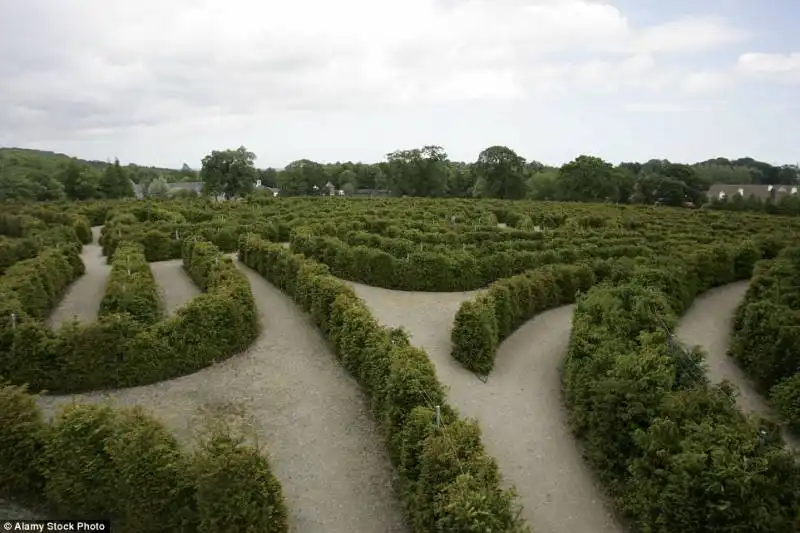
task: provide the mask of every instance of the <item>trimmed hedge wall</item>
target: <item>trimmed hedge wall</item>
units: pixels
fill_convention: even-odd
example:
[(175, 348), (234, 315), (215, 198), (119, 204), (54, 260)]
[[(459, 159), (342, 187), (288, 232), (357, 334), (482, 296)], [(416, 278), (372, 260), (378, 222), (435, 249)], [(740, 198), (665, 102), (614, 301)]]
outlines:
[(484, 287), (495, 280), (513, 275), (546, 265), (561, 263), (569, 263), (597, 258), (647, 256), (653, 253), (645, 244), (602, 247), (591, 245), (528, 251), (523, 249), (507, 250), (492, 254), (479, 256), (464, 250), (452, 250), (448, 252), (420, 250), (408, 252), (403, 258), (399, 258), (386, 251), (361, 245), (352, 246), (336, 237), (312, 234), (310, 228), (297, 228), (292, 232), (291, 245), (292, 250), (329, 266), (333, 275), (373, 286), (399, 290), (438, 292), (466, 291)]
[(0, 496), (11, 496), (26, 503), (46, 503), (55, 516), (74, 519), (103, 517), (111, 520), (116, 531), (123, 533), (220, 533), (246, 531), (281, 533), (287, 532), (287, 512), (281, 487), (261, 450), (248, 445), (227, 428), (213, 430), (194, 452), (184, 451), (163, 425), (139, 409), (115, 410), (107, 406), (74, 405), (63, 408), (50, 425), (45, 422), (32, 396), (20, 387), (0, 385)]
[(693, 251), (671, 250), (672, 258), (637, 267), (629, 279), (594, 286), (576, 307), (564, 376), (565, 398), (574, 427), (585, 444), (585, 454), (615, 496), (620, 509), (636, 530), (649, 533), (696, 532), (790, 533), (800, 528), (800, 468), (792, 453), (785, 449), (776, 428), (747, 420), (735, 406), (730, 389), (709, 386), (698, 366), (698, 353), (686, 352), (667, 333), (698, 293), (749, 276), (757, 259), (771, 252), (753, 242), (734, 246), (714, 246)]
[[(186, 241), (183, 248), (184, 266), (205, 293), (195, 298), (173, 316), (147, 326), (127, 311), (142, 309), (117, 309), (126, 312), (104, 314), (94, 324), (67, 323), (57, 332), (51, 331), (42, 321), (57, 302), (66, 286), (70, 257), (78, 261), (72, 268), (84, 267), (77, 255), (67, 256), (63, 251), (49, 250), (33, 260), (36, 264), (18, 263), (0, 281), (0, 294), (7, 293), (13, 296), (3, 300), (5, 317), (16, 309), (17, 319), (13, 325), (8, 319), (0, 323), (0, 374), (16, 384), (28, 383), (33, 391), (74, 392), (145, 385), (191, 373), (243, 351), (255, 340), (259, 331), (258, 315), (247, 278), (212, 244), (201, 241)], [(119, 290), (112, 285), (112, 293), (119, 295)], [(118, 268), (121, 260), (119, 255), (115, 262)]]
[(567, 265), (550, 265), (492, 283), (486, 291), (463, 303), (456, 314), (451, 335), (452, 343), (452, 356), (470, 370), (482, 375), (488, 375), (492, 370), (497, 349), (502, 342), (524, 323), (543, 311), (575, 302), (577, 296), (595, 284), (596, 280), (595, 270), (589, 264)]
[[(447, 405), (443, 387), (436, 378), (434, 367), (424, 352), (410, 345), (407, 335), (399, 330), (381, 327), (363, 303), (346, 284), (330, 275), (328, 267), (293, 253), (281, 246), (252, 235), (243, 238), (240, 244), (240, 260), (292, 297), (311, 316), (330, 342), (338, 359), (361, 384), (370, 397), (375, 415), (382, 424), (397, 473), (413, 532), (462, 533), (466, 531), (527, 532), (527, 526), (518, 519), (513, 491), (500, 489), (500, 476), (495, 460), (487, 455), (481, 442), (479, 428), (474, 422), (460, 419), (454, 409)], [(433, 408), (440, 404), (442, 413), (441, 425), (436, 428)]]
[(128, 313), (135, 319), (145, 325), (150, 325), (160, 320), (162, 312), (161, 300), (157, 283), (145, 258), (143, 246), (137, 243), (122, 243), (116, 250), (111, 260), (111, 272), (99, 310), (99, 316), (105, 316), (121, 313)]
[(776, 259), (760, 262), (756, 267), (753, 279), (742, 303), (737, 311), (734, 322), (734, 331), (729, 353), (770, 397), (772, 404), (794, 432), (800, 431), (800, 247), (791, 247), (784, 250)]

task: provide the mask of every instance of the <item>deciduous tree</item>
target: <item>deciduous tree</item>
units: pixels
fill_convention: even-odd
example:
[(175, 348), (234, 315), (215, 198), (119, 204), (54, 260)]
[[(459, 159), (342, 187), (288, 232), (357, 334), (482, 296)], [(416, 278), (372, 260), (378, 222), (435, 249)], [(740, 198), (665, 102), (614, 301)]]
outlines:
[(257, 178), (257, 173), (254, 163), (256, 158), (254, 153), (248, 151), (243, 145), (234, 150), (215, 151), (203, 158), (200, 174), (204, 194), (213, 195), (222, 195), (227, 199), (245, 195), (252, 192)]

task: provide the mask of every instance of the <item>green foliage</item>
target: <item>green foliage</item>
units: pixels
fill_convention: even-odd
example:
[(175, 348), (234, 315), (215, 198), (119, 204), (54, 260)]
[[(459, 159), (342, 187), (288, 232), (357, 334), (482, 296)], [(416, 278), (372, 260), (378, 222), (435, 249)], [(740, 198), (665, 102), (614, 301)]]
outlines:
[(203, 193), (209, 195), (223, 195), (228, 199), (244, 195), (252, 191), (255, 184), (257, 173), (254, 165), (255, 155), (242, 146), (235, 150), (213, 151), (203, 159), (200, 177), (203, 183)]
[(793, 431), (800, 431), (800, 247), (786, 247), (775, 259), (762, 261), (756, 264), (753, 278), (743, 301), (735, 315), (733, 336), (728, 354), (733, 357), (769, 396), (777, 411)]
[(783, 420), (787, 423), (792, 431), (800, 434), (800, 373), (795, 373), (794, 375), (779, 382), (770, 390), (770, 400), (781, 416)]
[(523, 199), (526, 195), (525, 159), (519, 156), (512, 150), (504, 146), (491, 146), (480, 153), (474, 166), (477, 182), (475, 189), (478, 195), (491, 198), (514, 199)]
[(0, 478), (0, 495), (8, 496), (27, 497), (38, 496), (43, 488), (41, 457), (46, 439), (46, 425), (33, 397), (25, 393), (25, 387), (16, 387), (4, 384), (0, 385), (0, 470), (3, 474)]
[(753, 244), (747, 243), (735, 248), (718, 245), (691, 251), (669, 250), (677, 258), (660, 266), (642, 265), (620, 284), (601, 284), (592, 288), (576, 307), (568, 356), (564, 371), (565, 396), (575, 430), (584, 442), (586, 455), (613, 492), (623, 512), (637, 529), (654, 533), (716, 531), (795, 531), (800, 503), (800, 468), (778, 440), (765, 440), (758, 425), (744, 418), (736, 409), (730, 393), (711, 387), (694, 372), (686, 374), (685, 364), (697, 354), (687, 354), (669, 339), (667, 331), (699, 292), (750, 274), (743, 266)]
[[(437, 380), (433, 365), (423, 351), (410, 346), (406, 335), (399, 331), (381, 327), (365, 306), (344, 283), (332, 277), (326, 267), (253, 235), (241, 238), (239, 259), (287, 293), (305, 310), (309, 312), (330, 341), (337, 357), (368, 393), (377, 419), (381, 421), (390, 446), (391, 456), (400, 474), (406, 503), (416, 531), (523, 531), (517, 519), (513, 495), (500, 489), (500, 476), (496, 464), (484, 455), (477, 427), (461, 421), (446, 403), (443, 387)], [(434, 427), (430, 409), (435, 405), (441, 405), (443, 426), (437, 431)], [(461, 478), (451, 469), (460, 461), (469, 477)], [(445, 431), (456, 451), (444, 446)]]
[(578, 295), (588, 290), (596, 281), (594, 271), (587, 265), (548, 265), (523, 274), (499, 280), (490, 285), (485, 294), (479, 294), (475, 299), (465, 301), (457, 313), (451, 335), (452, 341), (452, 356), (473, 372), (485, 375), (491, 371), (498, 345), (524, 323), (545, 310), (573, 303)]
[[(15, 312), (16, 322), (0, 321), (0, 374), (16, 384), (28, 383), (33, 391), (46, 389), (52, 392), (72, 392), (143, 385), (190, 373), (241, 352), (249, 346), (257, 336), (260, 328), (256, 309), (247, 279), (215, 246), (200, 240), (184, 241), (184, 266), (204, 293), (187, 304), (174, 316), (158, 321), (159, 296), (148, 264), (142, 259), (142, 246), (127, 243), (120, 247), (112, 260), (112, 274), (103, 301), (100, 319), (92, 324), (67, 323), (55, 333), (40, 322), (59, 299), (68, 281), (72, 280), (83, 266), (73, 247), (48, 249), (35, 259), (14, 265), (0, 281), (0, 293), (11, 296), (2, 301), (0, 312), (8, 317)], [(71, 258), (78, 260), (78, 264), (70, 264)], [(131, 264), (131, 277), (127, 269)]]
[(104, 296), (101, 302), (99, 312), (101, 316), (119, 313), (128, 313), (135, 319), (145, 325), (155, 324), (161, 317), (161, 300), (157, 284), (144, 255), (144, 247), (135, 243), (123, 243), (117, 247), (111, 262), (111, 272)]
[(196, 480), (196, 495), (198, 510), (199, 533), (234, 532), (242, 531), (272, 533), (284, 533), (288, 530), (287, 513), (280, 484), (271, 471), (268, 460), (258, 448), (244, 446), (243, 441), (230, 433), (214, 430), (194, 457), (192, 467), (193, 476)]
[(126, 172), (120, 165), (118, 160), (115, 160), (114, 164), (105, 167), (99, 181), (99, 189), (105, 198), (115, 199), (135, 196), (134, 193), (133, 185)]
[(186, 453), (164, 426), (138, 408), (117, 410), (105, 405), (70, 405), (60, 410), (50, 425), (45, 423), (33, 397), (25, 393), (23, 388), (4, 386), (0, 388), (0, 463), (4, 474), (0, 482), (0, 494), (48, 504), (60, 517), (75, 518), (90, 516), (109, 518), (122, 533), (142, 533), (263, 531), (281, 533), (287, 532), (287, 513), (281, 488), (261, 450), (246, 443), (227, 426), (214, 425), (210, 430), (210, 436), (203, 439), (199, 450)]

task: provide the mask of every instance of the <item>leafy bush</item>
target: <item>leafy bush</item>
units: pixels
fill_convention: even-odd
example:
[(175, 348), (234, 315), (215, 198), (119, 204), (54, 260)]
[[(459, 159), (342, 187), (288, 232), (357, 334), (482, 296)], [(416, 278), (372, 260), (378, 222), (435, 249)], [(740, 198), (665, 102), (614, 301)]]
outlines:
[(135, 319), (145, 325), (153, 324), (161, 318), (161, 300), (157, 284), (144, 255), (144, 249), (141, 245), (134, 243), (122, 243), (116, 250), (111, 260), (111, 272), (99, 310), (100, 316), (118, 313), (128, 313)]
[(42, 466), (40, 462), (46, 439), (46, 425), (33, 397), (25, 393), (25, 387), (17, 387), (0, 384), (0, 471), (4, 473), (0, 478), (0, 495), (26, 498), (38, 496), (43, 488)]
[(614, 493), (621, 509), (638, 530), (653, 532), (749, 531), (758, 532), (795, 531), (800, 507), (800, 468), (776, 436), (765, 440), (759, 426), (744, 418), (734, 405), (730, 392), (707, 385), (704, 379), (687, 379), (682, 368), (693, 356), (675, 347), (667, 333), (697, 293), (749, 274), (741, 258), (750, 256), (747, 265), (753, 269), (752, 244), (744, 243), (736, 247), (714, 246), (685, 253), (659, 266), (646, 266), (648, 285), (644, 286), (636, 270), (630, 280), (619, 285), (601, 284), (592, 288), (576, 308), (568, 357), (565, 366), (565, 397), (576, 432), (583, 439), (587, 456)]
[(0, 461), (4, 474), (0, 482), (0, 495), (38, 496), (38, 502), (48, 504), (58, 516), (76, 518), (91, 516), (109, 518), (122, 533), (212, 532), (263, 531), (282, 533), (287, 532), (287, 515), (281, 487), (261, 450), (248, 445), (226, 428), (215, 427), (210, 437), (202, 441), (200, 451), (188, 453), (182, 450), (172, 435), (158, 422), (138, 408), (117, 410), (105, 405), (72, 405), (62, 409), (49, 427), (43, 420), (33, 398), (18, 387), (0, 386), (0, 440), (12, 446), (0, 448)]
[(452, 356), (473, 372), (485, 375), (491, 371), (499, 344), (529, 319), (546, 310), (574, 302), (577, 296), (590, 288), (596, 280), (593, 268), (587, 265), (559, 265), (546, 266), (512, 277), (499, 280), (490, 285), (487, 291), (463, 303), (456, 315), (451, 335), (452, 341)]
[[(26, 318), (23, 311), (17, 310), (21, 317), (15, 325), (0, 329), (0, 374), (16, 384), (28, 383), (33, 391), (46, 389), (52, 392), (72, 392), (143, 385), (190, 373), (241, 352), (253, 342), (260, 329), (257, 311), (247, 279), (215, 246), (200, 240), (185, 243), (184, 266), (206, 292), (191, 301), (175, 315), (164, 320), (152, 322), (154, 305), (159, 301), (148, 265), (143, 262), (139, 245), (125, 245), (114, 259), (108, 295), (104, 298), (103, 313), (96, 323), (85, 325), (68, 323), (55, 333), (39, 321)], [(0, 281), (16, 299), (4, 303), (9, 313), (24, 306), (13, 304), (20, 301), (28, 302), (27, 310), (44, 316), (46, 307), (54, 305), (72, 267), (61, 249), (52, 249), (33, 260), (42, 263), (32, 266), (20, 262)], [(127, 257), (131, 257), (132, 273), (137, 272), (137, 293), (127, 286)], [(68, 270), (59, 274), (50, 273), (60, 268)]]
[[(495, 463), (484, 454), (477, 427), (462, 421), (446, 402), (443, 388), (436, 377), (433, 365), (423, 351), (410, 346), (407, 336), (400, 331), (381, 327), (365, 306), (344, 283), (332, 277), (328, 268), (254, 235), (243, 237), (240, 243), (240, 260), (290, 295), (311, 316), (333, 345), (336, 356), (352, 375), (358, 379), (371, 398), (376, 417), (381, 422), (390, 445), (391, 457), (401, 477), (402, 491), (415, 531), (498, 531), (515, 532), (527, 530), (517, 517), (513, 494), (500, 489), (500, 475)], [(436, 404), (442, 408), (442, 425), (436, 430), (430, 410)], [(465, 477), (451, 467), (460, 463), (465, 469)], [(450, 439), (455, 448), (442, 446), (444, 437)]]

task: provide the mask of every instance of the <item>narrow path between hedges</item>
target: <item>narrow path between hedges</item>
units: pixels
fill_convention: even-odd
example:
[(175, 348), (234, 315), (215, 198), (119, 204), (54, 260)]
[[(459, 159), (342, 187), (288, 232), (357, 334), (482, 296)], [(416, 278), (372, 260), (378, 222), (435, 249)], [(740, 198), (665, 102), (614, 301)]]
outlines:
[(184, 269), (182, 259), (173, 260), (150, 263), (150, 267), (158, 286), (165, 315), (171, 316), (201, 292)]
[[(271, 458), (272, 469), (282, 484), (290, 515), (290, 531), (301, 533), (405, 533), (404, 514), (393, 489), (391, 465), (382, 440), (358, 385), (338, 363), (311, 320), (300, 311), (291, 300), (253, 271), (237, 263), (248, 278), (260, 313), (262, 333), (248, 351), (197, 373), (153, 385), (120, 390), (73, 395), (41, 397), (38, 402), (47, 418), (52, 418), (58, 407), (76, 401), (90, 403), (110, 402), (114, 407), (141, 405), (162, 420), (183, 444), (192, 446), (194, 433), (207, 414), (215, 414), (248, 425)], [(170, 287), (162, 285), (170, 309), (190, 299), (198, 290), (187, 286), (188, 277), (180, 281), (171, 260), (168, 265), (151, 264), (159, 282), (174, 284)]]
[(102, 248), (98, 243), (102, 226), (92, 227), (93, 243), (82, 246), (81, 258), (86, 268), (85, 274), (73, 283), (68, 289), (63, 299), (51, 314), (47, 322), (49, 327), (56, 329), (75, 318), (82, 324), (91, 323), (97, 319), (100, 304), (104, 295), (111, 269), (102, 253)]
[(537, 533), (617, 533), (625, 530), (614, 518), (599, 485), (585, 461), (567, 423), (567, 414), (562, 402), (560, 370), (568, 346), (573, 306), (562, 307), (543, 313), (525, 324), (503, 342), (498, 352), (494, 369), (487, 383), (483, 383), (450, 356), (450, 333), (456, 312), (463, 301), (474, 296), (475, 292), (443, 293), (402, 292), (348, 282), (366, 303), (380, 322), (393, 327), (403, 326), (411, 335), (413, 344), (426, 350), (436, 367), (438, 377), (448, 388), (448, 397), (462, 414), (479, 420), (487, 452), (497, 460), (505, 480), (516, 486), (523, 509), (522, 515)]
[[(679, 323), (676, 333), (677, 337), (688, 347), (699, 345), (706, 351), (707, 375), (712, 383), (719, 383), (726, 379), (739, 389), (736, 404), (745, 414), (757, 414), (767, 419), (775, 419), (775, 415), (765, 400), (758, 392), (754, 384), (746, 375), (733, 358), (729, 357), (727, 353), (732, 334), (733, 320), (737, 308), (743, 300), (749, 283), (745, 281), (723, 286), (709, 291), (698, 297)], [(800, 439), (784, 431), (783, 436), (789, 446), (800, 451)]]

